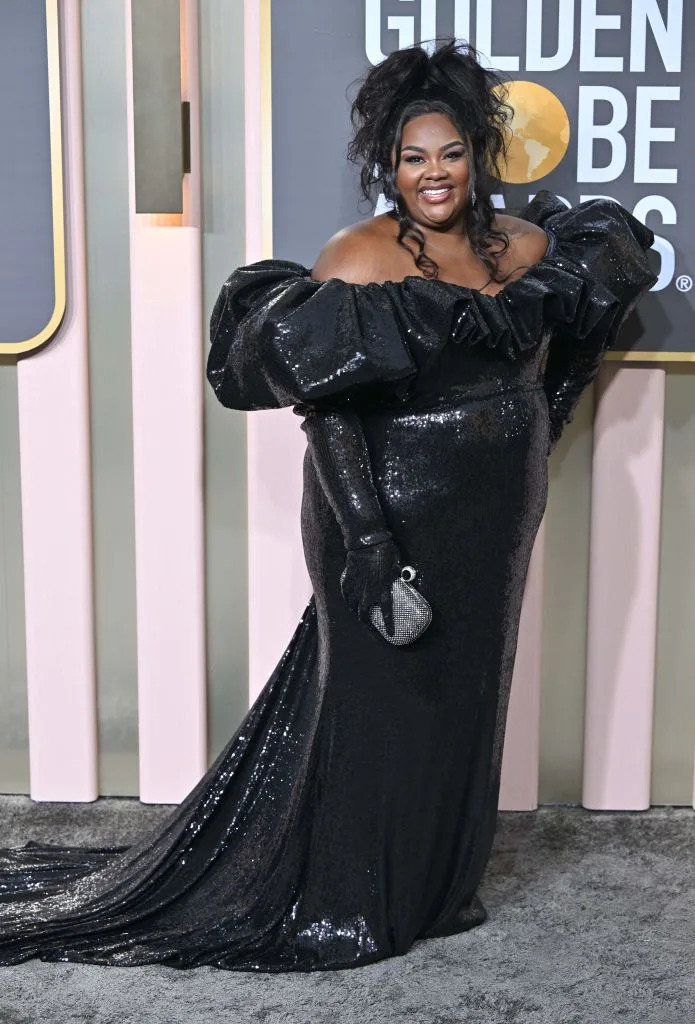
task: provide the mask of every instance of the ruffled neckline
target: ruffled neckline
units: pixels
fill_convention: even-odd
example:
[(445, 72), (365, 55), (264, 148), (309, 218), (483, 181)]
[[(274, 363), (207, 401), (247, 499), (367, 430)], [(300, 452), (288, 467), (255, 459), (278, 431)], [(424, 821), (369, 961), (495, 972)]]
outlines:
[(416, 360), (417, 367), (435, 357), (446, 341), (496, 350), (511, 359), (536, 346), (549, 331), (566, 330), (583, 339), (600, 324), (619, 323), (642, 291), (656, 280), (644, 252), (653, 244), (654, 234), (613, 200), (597, 199), (571, 207), (544, 189), (518, 214), (520, 218), (541, 228), (549, 240), (543, 257), (493, 294), (467, 285), (411, 274), (398, 281), (353, 283), (335, 277), (320, 281), (311, 277), (311, 269), (291, 260), (269, 259), (237, 269), (228, 281), (213, 316), (213, 331), (224, 311), (227, 323), (239, 325), (247, 315), (255, 322), (255, 310), (267, 307), (268, 319), (285, 333), (296, 330), (305, 344), (315, 322), (333, 323), (337, 339), (348, 339), (347, 325), (354, 327), (354, 336), (384, 337), (394, 328), (408, 346), (415, 344), (423, 357)]
[[(469, 346), (478, 345), (491, 349), (497, 349), (511, 359), (538, 344), (542, 331), (543, 307), (550, 290), (547, 280), (549, 269), (552, 275), (562, 268), (558, 261), (559, 240), (553, 229), (539, 224), (549, 240), (546, 250), (542, 258), (527, 268), (524, 273), (495, 293), (490, 294), (473, 287), (415, 274), (409, 275), (397, 281), (351, 283), (335, 278), (319, 281), (311, 277), (311, 271), (302, 268), (318, 292), (326, 285), (348, 289), (359, 298), (384, 293), (415, 301), (426, 293), (432, 298), (439, 295), (447, 298), (451, 317), (447, 337)], [(510, 310), (527, 306), (526, 316), (512, 316)], [(576, 300), (577, 284), (575, 280), (573, 289)]]

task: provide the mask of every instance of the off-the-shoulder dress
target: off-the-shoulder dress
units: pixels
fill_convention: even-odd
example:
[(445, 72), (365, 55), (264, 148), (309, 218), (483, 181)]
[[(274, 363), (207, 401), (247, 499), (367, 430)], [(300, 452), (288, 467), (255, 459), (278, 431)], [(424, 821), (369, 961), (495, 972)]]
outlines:
[[(0, 963), (34, 958), (123, 965), (153, 963), (259, 971), (309, 971), (353, 967), (407, 951), (415, 940), (458, 932), (481, 923), (487, 915), (477, 894), (495, 831), (502, 748), (523, 591), (531, 551), (547, 499), (547, 457), (627, 315), (655, 279), (645, 256), (654, 236), (619, 205), (600, 199), (569, 209), (549, 193), (541, 193), (521, 215), (546, 229), (550, 246), (541, 261), (494, 296), (414, 275), (396, 283), (353, 285), (336, 279), (320, 282), (297, 263), (267, 260), (235, 271), (224, 285), (212, 316), (208, 378), (224, 406), (248, 410), (293, 406), (303, 417), (309, 440), (304, 467), (303, 538), (314, 594), (278, 666), (226, 749), (165, 825), (131, 848), (97, 851), (31, 846), (0, 854)], [(412, 646), (393, 647), (347, 609), (338, 584), (345, 562), (345, 527), (358, 504), (368, 519), (373, 498), (404, 560), (418, 568), (418, 586), (433, 608), (433, 624)]]

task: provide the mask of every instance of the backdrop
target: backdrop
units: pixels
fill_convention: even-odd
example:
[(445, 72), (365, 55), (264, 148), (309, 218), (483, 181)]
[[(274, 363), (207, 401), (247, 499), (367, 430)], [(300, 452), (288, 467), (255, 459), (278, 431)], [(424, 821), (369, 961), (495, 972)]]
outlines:
[[(283, 546), (283, 496), (293, 473), (286, 434), (274, 448), (259, 450), (267, 487), (248, 486), (246, 438), (257, 420), (222, 408), (203, 379), (180, 360), (207, 352), (207, 320), (223, 279), (246, 259), (250, 205), (271, 165), (260, 148), (259, 174), (243, 174), (261, 118), (252, 114), (259, 95), (253, 66), (269, 36), (253, 29), (267, 0), (187, 2), (192, 83), (198, 83), (202, 218), (202, 266), (168, 294), (169, 278), (130, 256), (137, 225), (131, 216), (128, 96), (131, 76), (125, 0), (61, 0), (61, 12), (70, 16), (63, 38), (64, 149), (72, 303), (54, 342), (26, 359), (0, 358), (0, 791), (29, 792), (30, 754), (36, 793), (49, 782), (57, 799), (82, 799), (86, 781), (94, 794), (143, 794), (143, 767), (157, 765), (166, 784), (189, 754), (203, 750), (199, 718), (184, 714), (191, 693), (208, 712), (208, 759), (212, 759), (236, 729), (249, 703), (248, 554), (251, 544)], [(537, 796), (541, 803), (582, 801), (589, 581), (602, 594), (618, 580), (624, 591), (616, 606), (616, 642), (605, 649), (606, 672), (631, 639), (624, 632), (640, 593), (659, 605), (656, 663), (644, 662), (654, 692), (652, 803), (693, 803), (695, 616), (695, 473), (695, 365), (670, 362), (665, 374), (663, 478), (651, 490), (663, 514), (649, 541), (660, 546), (659, 579), (642, 580), (639, 483), (644, 402), (625, 420), (625, 443), (604, 509), (620, 520), (628, 571), (616, 574), (614, 561), (588, 572), (595, 476), (593, 395), (587, 391), (551, 462), (543, 564), (542, 633), (531, 649), (540, 672), (539, 777)], [(345, 84), (368, 65), (365, 15), (378, 11), (381, 52), (400, 38), (387, 18), (404, 17), (401, 32), (419, 26), (419, 1), (397, 0), (381, 9), (357, 0), (341, 13), (354, 19), (355, 39), (324, 17), (324, 5), (287, 0), (276, 16), (276, 66), (286, 59), (309, 88), (296, 94), (305, 108), (324, 98), (307, 73), (310, 59), (287, 27), (288, 50), (278, 53), (278, 20), (314, 6), (315, 26), (300, 42), (316, 42), (328, 56), (350, 42), (359, 58), (353, 70), (335, 60), (335, 104), (342, 102), (342, 121), (314, 122), (310, 147), (297, 145), (295, 187), (285, 204), (309, 209), (314, 241), (289, 227), (276, 253), (310, 262), (330, 232), (362, 215), (345, 160)], [(178, 577), (197, 628), (172, 617), (161, 566)], [(184, 658), (172, 666), (171, 652), (195, 640), (205, 617), (205, 656), (194, 674)], [(205, 539), (205, 600), (190, 597), (189, 560)], [(176, 330), (143, 331), (141, 317), (166, 296)], [(161, 529), (147, 536), (137, 527), (173, 490), (177, 491)], [(160, 375), (144, 397), (133, 388), (133, 373), (158, 356)], [(166, 673), (143, 658), (142, 639), (168, 649)], [(199, 331), (181, 328), (202, 281), (204, 296)], [(495, 54), (515, 53), (498, 31), (508, 5), (493, 4)], [(178, 402), (179, 388), (190, 396), (192, 379), (205, 397), (204, 424), (196, 405)], [(672, 36), (669, 8), (649, 3), (651, 49), (657, 9)], [(266, 586), (275, 593), (285, 585), (285, 574), (273, 560)], [(281, 651), (297, 621), (291, 607), (276, 640)], [(180, 436), (199, 444), (202, 457), (181, 459)], [(155, 602), (145, 610), (136, 600), (138, 581), (151, 587)], [(270, 519), (264, 533), (248, 514), (248, 499)], [(276, 182), (282, 172), (282, 123), (276, 126)], [(653, 146), (653, 165), (664, 164), (673, 143)], [(205, 519), (186, 526), (185, 517), (203, 498)], [(597, 46), (621, 41), (621, 33), (597, 30)], [(260, 644), (267, 646), (276, 622), (265, 613)], [(665, 372), (652, 362), (653, 370), (621, 369), (627, 379)], [(60, 782), (66, 761), (72, 762), (79, 786)], [(35, 694), (33, 723), (26, 718), (29, 683)], [(678, 297), (666, 288), (659, 296), (669, 311)], [(84, 596), (79, 606), (71, 601), (71, 588), (79, 581)], [(79, 496), (80, 519), (73, 524), (67, 514)], [(335, 158), (340, 181), (320, 166)], [(617, 0), (601, 0), (601, 13), (618, 10)], [(84, 714), (98, 725), (97, 736), (84, 728)], [(171, 712), (178, 714), (176, 729), (162, 725)], [(286, 212), (276, 206), (276, 234)], [(604, 722), (621, 720), (614, 707)], [(524, 197), (545, 180), (522, 188)]]
[(522, 207), (539, 188), (551, 189), (572, 204), (596, 194), (616, 198), (657, 233), (654, 258), (660, 277), (652, 295), (640, 308), (641, 329), (636, 316), (623, 334), (621, 346), (642, 359), (648, 353), (678, 359), (695, 353), (695, 337), (691, 328), (695, 305), (691, 276), (695, 271), (695, 210), (689, 192), (689, 171), (695, 157), (695, 134), (689, 128), (695, 95), (695, 63), (684, 60), (685, 40), (695, 38), (695, 7), (678, 0), (545, 0), (394, 0), (272, 0), (273, 203), (275, 256), (312, 263), (322, 245), (336, 230), (372, 212), (358, 201), (355, 169), (346, 164), (350, 83), (394, 49), (439, 36), (453, 35), (471, 41), (509, 80), (510, 101), (516, 112), (507, 181), (496, 200), (499, 207)]

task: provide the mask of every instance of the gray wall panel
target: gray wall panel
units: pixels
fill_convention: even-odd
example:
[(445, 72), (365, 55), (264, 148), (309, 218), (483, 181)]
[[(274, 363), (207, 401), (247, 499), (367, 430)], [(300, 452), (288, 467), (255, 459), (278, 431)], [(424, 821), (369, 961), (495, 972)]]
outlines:
[(103, 794), (124, 795), (137, 794), (137, 687), (130, 330), (129, 296), (130, 292), (126, 105), (125, 18), (122, 0), (102, 0), (98, 5), (82, 0), (82, 26), (90, 380), (97, 676), (98, 680), (100, 787)]
[(589, 389), (582, 397), (572, 423), (567, 426), (550, 461), (549, 495), (546, 516), (542, 650), (540, 766), (539, 803), (581, 803), (582, 781), (586, 647), (592, 446), (593, 391)]
[(0, 793), (28, 793), (29, 779), (23, 574), (21, 498), (20, 480), (16, 364), (8, 357), (0, 357)]
[(11, 153), (13, 158), (0, 161), (0, 342), (20, 342), (36, 337), (50, 321), (55, 303), (54, 256), (46, 21), (45, 0), (5, 0), (0, 7), (0, 137), (3, 154)]
[(319, 0), (271, 0), (273, 48), (272, 59), (273, 95), (273, 176), (278, 185), (274, 190), (273, 218), (274, 254), (277, 258), (296, 260), (310, 267), (328, 238), (341, 228), (373, 213), (366, 203), (359, 203), (356, 169), (345, 160), (350, 135), (348, 85), (369, 68), (364, 49), (364, 4)]
[(695, 740), (695, 550), (695, 367), (673, 367), (667, 375), (660, 565), (659, 602), (652, 788), (652, 803), (691, 805), (693, 797), (693, 759)]
[(134, 158), (136, 209), (138, 213), (182, 213), (182, 183), (183, 171), (181, 117), (181, 76), (180, 9), (179, 0), (133, 0), (132, 9), (134, 136)]
[[(208, 665), (210, 754), (213, 758), (235, 731), (248, 706), (247, 522), (246, 445), (245, 414), (223, 409), (205, 383), (205, 421)], [(243, 5), (222, 0), (208, 0), (200, 7), (200, 54), (201, 58), (204, 288), (205, 352), (207, 356), (207, 321), (223, 280), (244, 260), (245, 238), (243, 68)]]

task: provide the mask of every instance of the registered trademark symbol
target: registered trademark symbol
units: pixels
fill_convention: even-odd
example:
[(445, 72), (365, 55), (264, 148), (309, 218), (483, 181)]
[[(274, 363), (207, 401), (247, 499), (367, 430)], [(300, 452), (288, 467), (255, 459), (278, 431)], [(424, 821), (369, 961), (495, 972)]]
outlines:
[(691, 276), (687, 275), (682, 275), (677, 278), (676, 284), (677, 289), (681, 292), (688, 292), (692, 289), (693, 285), (693, 280)]

